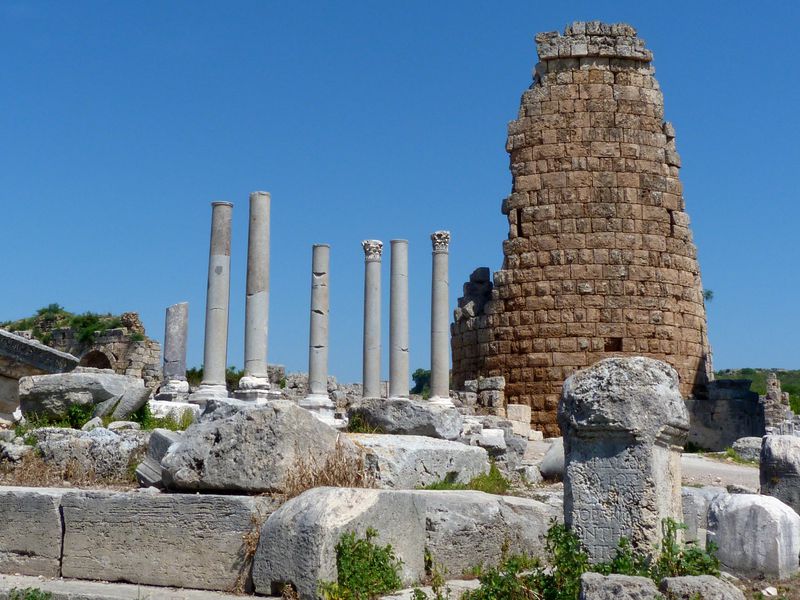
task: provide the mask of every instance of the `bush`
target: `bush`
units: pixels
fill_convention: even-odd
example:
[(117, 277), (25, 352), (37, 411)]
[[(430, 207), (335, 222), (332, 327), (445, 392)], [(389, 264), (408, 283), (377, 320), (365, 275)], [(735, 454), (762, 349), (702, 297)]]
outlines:
[(186, 409), (182, 414), (179, 420), (170, 415), (163, 417), (155, 417), (148, 403), (146, 403), (129, 416), (129, 420), (140, 424), (142, 430), (152, 430), (157, 428), (166, 429), (173, 431), (181, 431), (186, 429), (193, 423), (194, 419), (193, 414), (190, 409)]
[(378, 596), (396, 591), (403, 586), (399, 574), (402, 562), (395, 554), (391, 545), (379, 546), (373, 542), (379, 536), (376, 530), (368, 528), (363, 538), (358, 538), (355, 532), (344, 533), (336, 547), (337, 582), (321, 582), (319, 588), (320, 593), (325, 600), (369, 600)]
[(29, 588), (31, 587), (20, 590), (14, 587), (10, 592), (8, 598), (11, 600), (49, 600), (52, 598), (52, 594), (44, 591), (38, 588)]

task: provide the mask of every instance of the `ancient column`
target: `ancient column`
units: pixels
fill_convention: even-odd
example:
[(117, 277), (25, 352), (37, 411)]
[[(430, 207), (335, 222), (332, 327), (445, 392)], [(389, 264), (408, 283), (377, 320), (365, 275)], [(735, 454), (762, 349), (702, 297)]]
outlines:
[(380, 378), (381, 360), (381, 259), (383, 244), (380, 240), (363, 240), (362, 245), (365, 255), (364, 308), (363, 339), (363, 374), (362, 381), (363, 387), (362, 394), (363, 398), (381, 398), (381, 382)]
[(668, 363), (644, 357), (606, 358), (570, 376), (565, 382), (557, 413), (564, 440), (565, 461), (564, 482), (564, 521), (577, 534), (593, 562), (608, 561), (615, 555), (620, 538), (626, 537), (636, 549), (655, 553), (662, 538), (662, 521), (668, 517), (681, 522), (681, 453), (689, 428), (688, 412), (679, 390), (678, 374)]
[(270, 391), (267, 362), (269, 294), (270, 245), (270, 193), (261, 191), (250, 193), (250, 208), (245, 316), (244, 374), (239, 383), (239, 388), (234, 394), (236, 398), (261, 402), (271, 398), (279, 397), (279, 393)]
[(390, 305), (390, 373), (389, 398), (407, 398), (409, 394), (408, 291), (408, 240), (391, 240)]
[(431, 327), (431, 394), (430, 401), (440, 405), (453, 406), (449, 393), (450, 334), (449, 319), (449, 281), (448, 268), (450, 233), (446, 231), (436, 231), (431, 236), (433, 249), (432, 254)]
[(163, 355), (163, 380), (155, 399), (163, 401), (180, 401), (188, 399), (189, 386), (186, 380), (186, 358), (188, 327), (188, 303), (183, 302), (169, 306), (166, 310)]
[(205, 327), (203, 374), (202, 382), (198, 390), (190, 396), (190, 401), (204, 405), (208, 399), (228, 397), (225, 378), (227, 354), (229, 298), (232, 202), (212, 202), (212, 219)]
[(330, 246), (326, 244), (314, 244), (312, 254), (311, 304), (310, 317), (308, 394), (298, 405), (312, 411), (317, 417), (326, 422), (332, 423), (334, 418), (334, 405), (328, 394), (327, 387), (329, 320), (329, 280)]

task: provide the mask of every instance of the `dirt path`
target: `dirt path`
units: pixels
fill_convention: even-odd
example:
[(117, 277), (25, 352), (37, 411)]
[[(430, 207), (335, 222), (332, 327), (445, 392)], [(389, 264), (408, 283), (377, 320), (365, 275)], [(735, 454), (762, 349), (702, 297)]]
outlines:
[(709, 485), (725, 487), (730, 484), (742, 486), (755, 490), (759, 490), (759, 471), (757, 466), (752, 466), (735, 463), (727, 463), (711, 459), (695, 454), (682, 454), (682, 478), (684, 484)]

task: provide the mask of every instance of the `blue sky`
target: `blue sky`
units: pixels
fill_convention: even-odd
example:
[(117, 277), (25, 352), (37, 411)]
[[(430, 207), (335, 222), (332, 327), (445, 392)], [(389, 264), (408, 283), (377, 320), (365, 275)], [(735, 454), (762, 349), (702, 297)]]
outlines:
[[(411, 369), (429, 363), (430, 232), (451, 229), (451, 305), (468, 275), (478, 265), (499, 269), (507, 226), (499, 205), (511, 188), (504, 138), (536, 61), (533, 35), (582, 19), (634, 24), (655, 55), (656, 75), (665, 94), (666, 118), (675, 124), (685, 192), (705, 285), (716, 293), (707, 310), (716, 368), (752, 366), (799, 368), (798, 268), (800, 96), (796, 65), (799, 12), (797, 3), (681, 2), (313, 2), (0, 2), (0, 198), (3, 230), (0, 320), (23, 317), (54, 301), (74, 311), (139, 311), (150, 335), (162, 339), (165, 306), (182, 300), (190, 303), (189, 365), (201, 364), (211, 200), (232, 200), (234, 212), (229, 363), (242, 366), (248, 192), (262, 188), (272, 193), (272, 287), (270, 359), (294, 370), (306, 370), (311, 244), (332, 244), (330, 372), (346, 382), (360, 380), (364, 238), (410, 240)], [(384, 259), (384, 349), (388, 346), (388, 258)]]

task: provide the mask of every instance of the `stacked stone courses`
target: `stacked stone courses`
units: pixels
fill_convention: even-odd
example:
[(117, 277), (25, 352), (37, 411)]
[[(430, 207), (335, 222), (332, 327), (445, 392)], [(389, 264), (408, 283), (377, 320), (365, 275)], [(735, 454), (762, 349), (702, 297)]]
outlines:
[(643, 355), (669, 362), (679, 373), (681, 394), (701, 393), (711, 366), (702, 286), (679, 177), (680, 158), (676, 150), (674, 127), (663, 119), (663, 98), (651, 64), (652, 55), (630, 25), (589, 22), (569, 25), (563, 35), (553, 32), (536, 35), (539, 58), (532, 86), (523, 93), (518, 119), (509, 123), (507, 144), (513, 181), (511, 194), (501, 205), (509, 224), (508, 238), (503, 244), (504, 264), (495, 274), (490, 298), (479, 312), (466, 296), (456, 310), (452, 333), (454, 383), (458, 389), (466, 380), (484, 376), (504, 375), (507, 401), (532, 407), (532, 423), (549, 435), (558, 435), (556, 411), (563, 380), (576, 370), (613, 355)]

